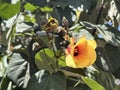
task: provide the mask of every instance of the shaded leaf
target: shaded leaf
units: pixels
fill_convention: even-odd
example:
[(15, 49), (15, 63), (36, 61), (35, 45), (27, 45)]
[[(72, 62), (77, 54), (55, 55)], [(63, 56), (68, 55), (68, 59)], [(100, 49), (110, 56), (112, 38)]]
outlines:
[(71, 26), (72, 25), (74, 20), (72, 20), (72, 19), (75, 14), (75, 13), (72, 9), (67, 6), (64, 8), (64, 9), (60, 7), (56, 7), (51, 14), (52, 16), (53, 17), (57, 19), (58, 20), (60, 25), (62, 25), (62, 20), (64, 16), (69, 22), (69, 26)]
[(106, 89), (94, 80), (90, 78), (84, 77), (82, 77), (82, 80), (93, 90), (104, 90)]
[(119, 47), (116, 47), (110, 44), (105, 42), (106, 41), (101, 40), (97, 40), (98, 46), (97, 50), (96, 48), (97, 53), (97, 57), (96, 64), (99, 68), (105, 71), (109, 71), (113, 73), (117, 71), (116, 70), (120, 68), (119, 60), (120, 56), (119, 55), (120, 51)]
[(97, 3), (97, 0), (64, 0), (66, 1), (62, 0), (53, 0), (51, 1), (52, 5), (56, 6), (55, 7), (59, 5), (64, 8), (64, 7), (69, 5), (75, 8), (79, 7), (80, 8), (84, 10), (87, 10), (94, 9)]
[(99, 69), (99, 73), (96, 74), (96, 81), (100, 83), (105, 89), (106, 90), (114, 90), (115, 86), (114, 78), (112, 74), (112, 73), (100, 70)]
[(117, 47), (113, 46), (109, 44), (106, 44), (105, 47), (105, 53), (107, 54), (106, 58), (107, 56), (107, 60), (106, 60), (109, 67), (112, 72), (115, 72), (120, 66), (119, 62), (120, 54), (119, 56), (120, 52), (120, 49)]
[(43, 7), (47, 5), (47, 0), (25, 0), (28, 2), (34, 5), (36, 5), (40, 7)]
[(65, 90), (66, 86), (66, 82), (65, 77), (63, 73), (59, 71), (57, 72), (55, 72), (51, 74), (47, 71), (46, 70), (42, 70), (38, 72), (33, 76), (32, 76), (28, 84), (27, 90)]
[[(20, 11), (20, 2), (17, 3), (16, 4), (2, 3), (2, 4), (0, 4), (0, 12), (2, 12), (2, 13), (0, 13), (0, 17), (2, 17), (3, 19), (7, 19), (15, 15), (16, 14)], [(11, 11), (11, 10), (13, 10)], [(12, 12), (12, 13), (11, 13)]]
[(7, 90), (10, 80), (6, 75), (2, 78), (2, 80), (0, 84), (0, 90)]

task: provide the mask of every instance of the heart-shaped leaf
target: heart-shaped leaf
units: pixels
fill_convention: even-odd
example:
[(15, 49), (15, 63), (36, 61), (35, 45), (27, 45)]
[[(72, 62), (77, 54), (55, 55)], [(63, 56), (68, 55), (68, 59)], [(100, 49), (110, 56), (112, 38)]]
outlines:
[(26, 90), (65, 90), (66, 86), (66, 81), (65, 77), (63, 73), (59, 71), (57, 72), (53, 72), (51, 75), (48, 71), (44, 70), (42, 70), (36, 73), (36, 74), (32, 76), (28, 84), (28, 86)]
[(34, 69), (33, 71), (31, 70), (29, 62), (24, 59), (19, 53), (14, 53), (12, 56), (7, 69), (6, 74), (14, 83), (16, 83), (17, 86), (24, 88), (26, 88), (26, 87), (31, 75), (34, 73)]

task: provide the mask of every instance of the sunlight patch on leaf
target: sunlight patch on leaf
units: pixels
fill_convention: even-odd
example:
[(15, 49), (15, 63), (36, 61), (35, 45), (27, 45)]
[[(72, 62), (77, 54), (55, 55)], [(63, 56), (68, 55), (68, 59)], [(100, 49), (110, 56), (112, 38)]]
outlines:
[(48, 71), (53, 71), (51, 65), (52, 63), (53, 67), (55, 65), (54, 58), (54, 53), (48, 48), (47, 48), (40, 50), (35, 56), (36, 61), (35, 61), (37, 66), (40, 70), (43, 69), (50, 70)]
[(90, 78), (84, 77), (82, 77), (82, 80), (93, 90), (104, 90), (106, 89), (94, 80)]
[[(16, 14), (20, 11), (20, 2), (17, 3), (16, 4), (3, 3), (3, 4), (0, 4), (0, 12), (2, 12), (2, 13), (0, 13), (0, 15), (3, 19), (7, 19), (15, 15)], [(11, 10), (12, 10), (12, 11)], [(12, 12), (12, 13), (11, 12)]]

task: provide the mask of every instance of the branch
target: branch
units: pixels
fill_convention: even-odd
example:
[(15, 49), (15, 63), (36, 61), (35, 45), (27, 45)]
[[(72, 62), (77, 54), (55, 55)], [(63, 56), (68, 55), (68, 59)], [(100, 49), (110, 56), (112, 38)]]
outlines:
[[(107, 4), (103, 2), (106, 0), (102, 0), (101, 3), (99, 12), (97, 17), (96, 20), (95, 24), (99, 24), (99, 21), (101, 17), (102, 13), (103, 10), (105, 5)], [(92, 33), (93, 37), (95, 35), (96, 31), (96, 29), (94, 29)]]

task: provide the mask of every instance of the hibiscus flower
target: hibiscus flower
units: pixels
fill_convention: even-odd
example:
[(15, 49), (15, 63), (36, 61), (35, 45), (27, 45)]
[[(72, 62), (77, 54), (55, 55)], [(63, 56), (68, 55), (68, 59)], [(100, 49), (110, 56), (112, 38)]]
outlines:
[(65, 60), (66, 58), (66, 65), (70, 67), (77, 68), (82, 68), (92, 65), (96, 60), (96, 53), (95, 49), (97, 45), (96, 44), (95, 40), (88, 40), (87, 41), (86, 36), (84, 36), (80, 38), (77, 43), (75, 43), (75, 39), (71, 38), (70, 40), (70, 44), (69, 44), (67, 49), (65, 50), (66, 56)]

